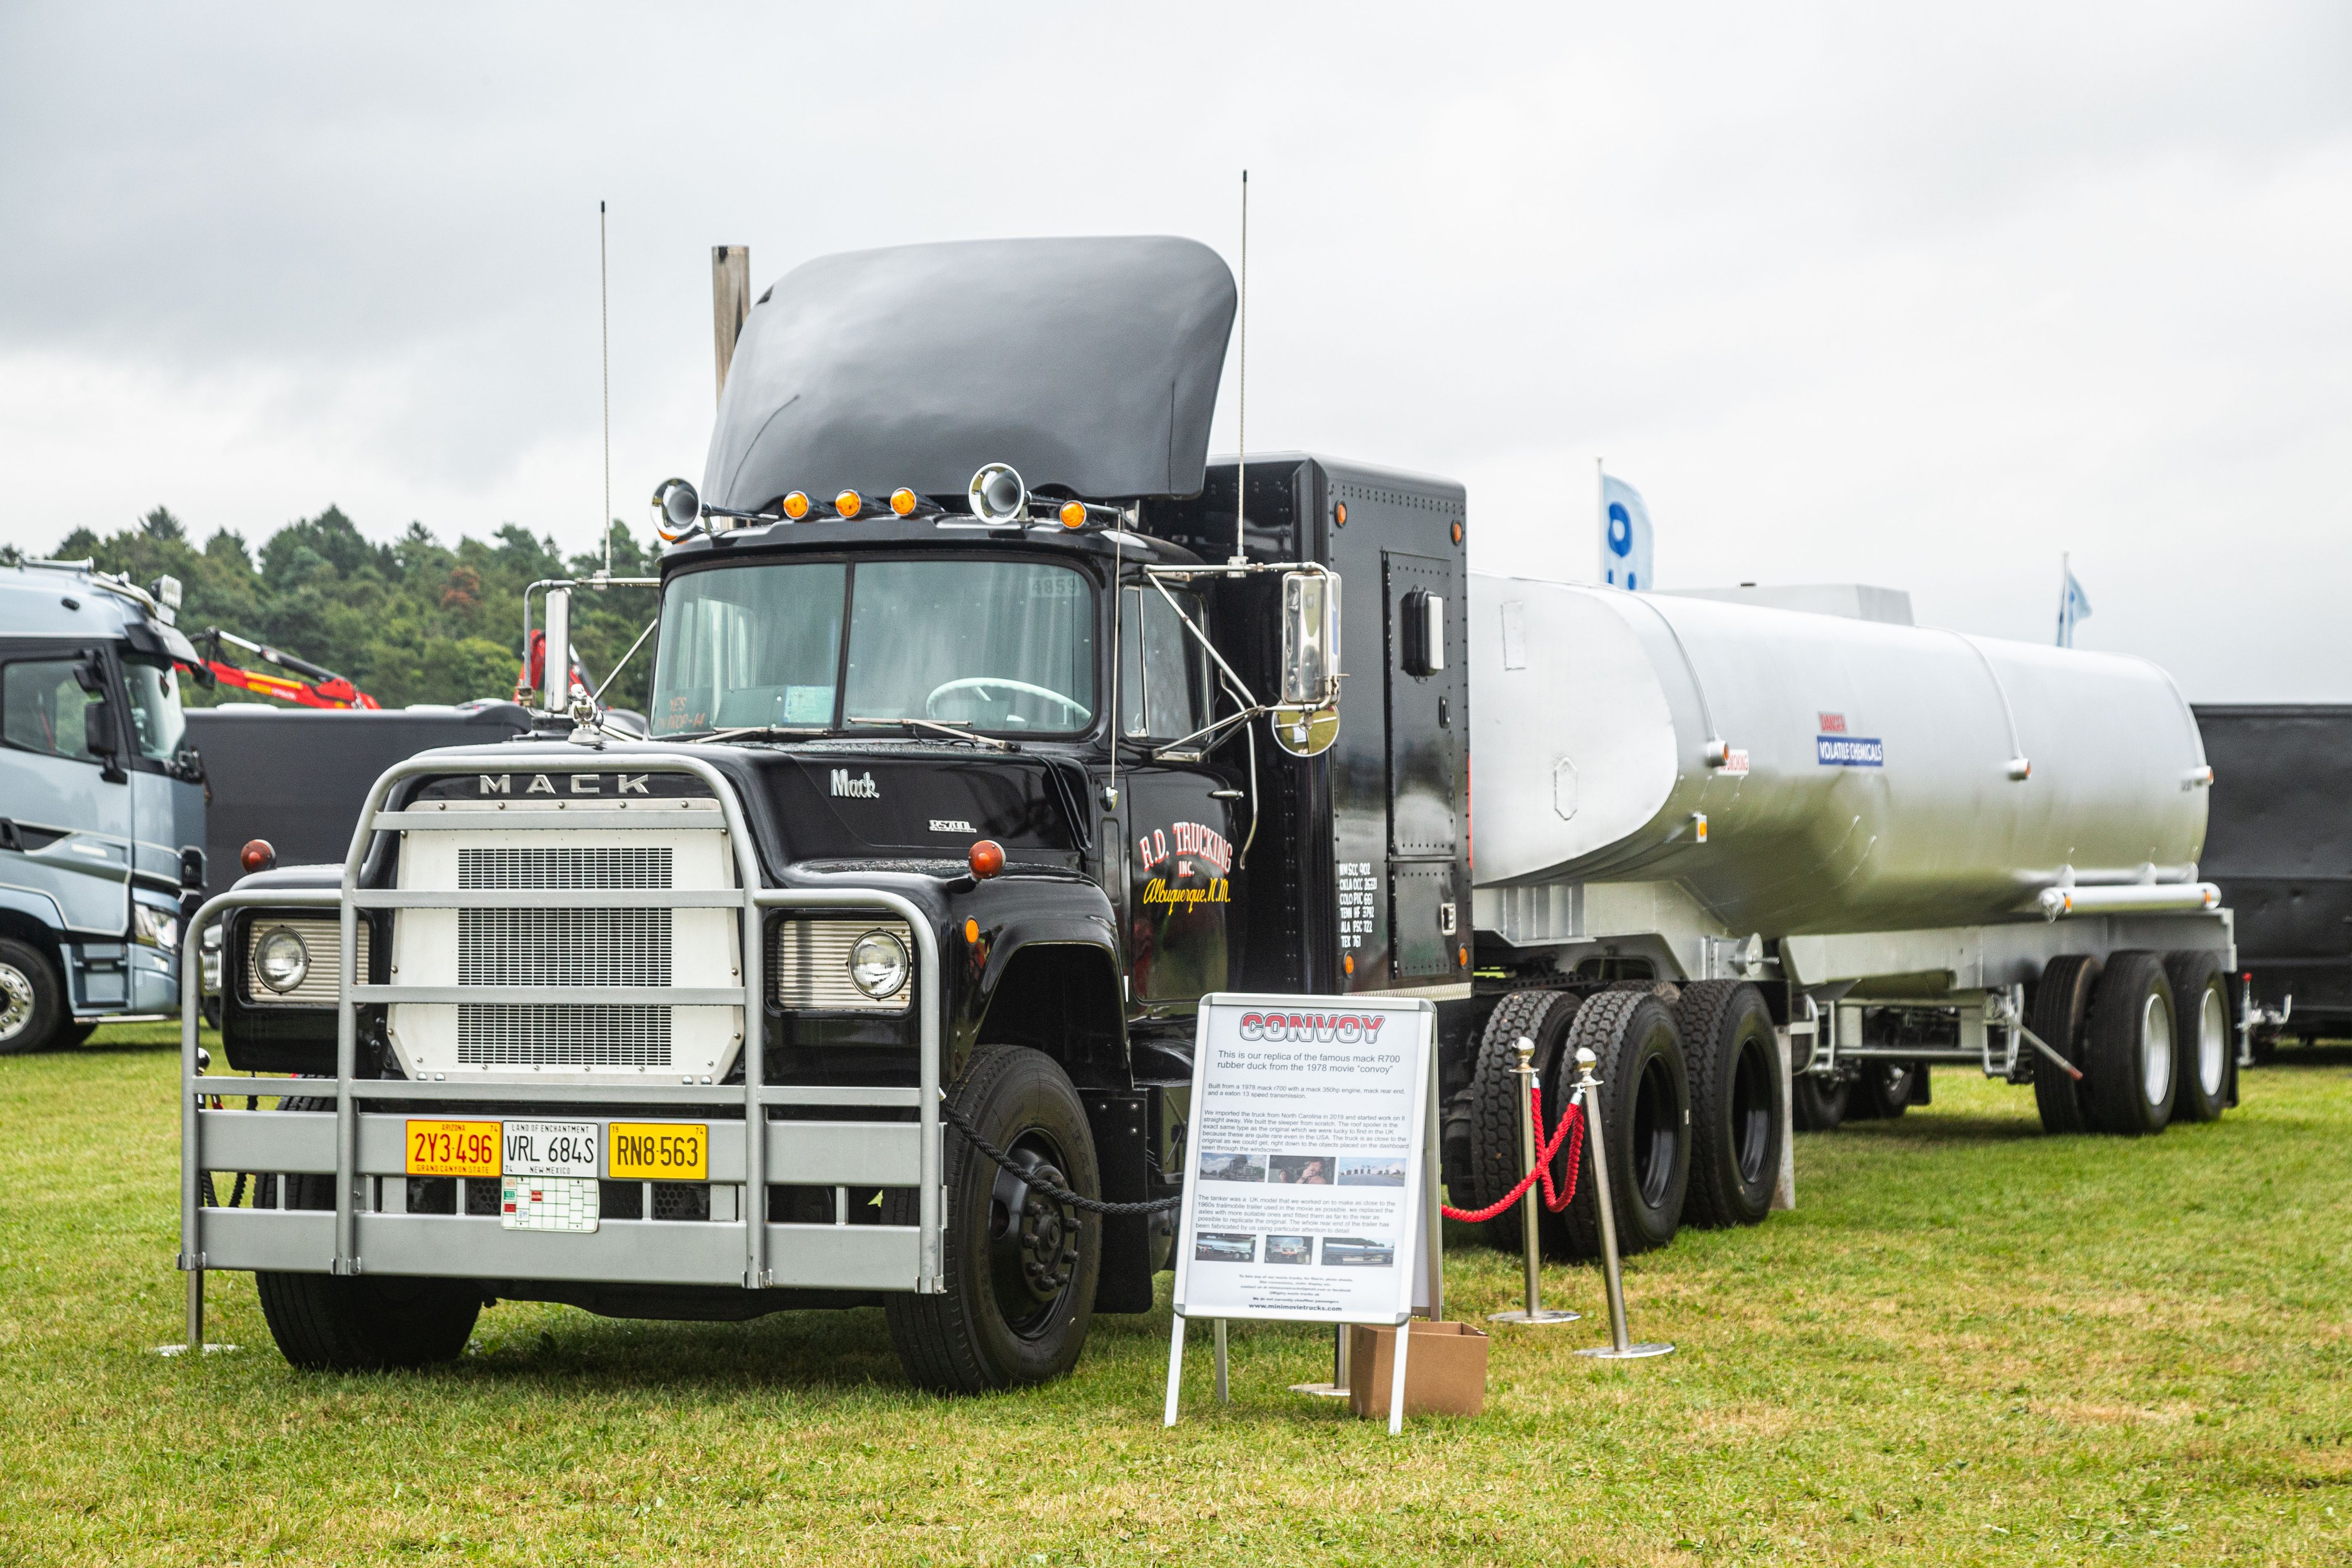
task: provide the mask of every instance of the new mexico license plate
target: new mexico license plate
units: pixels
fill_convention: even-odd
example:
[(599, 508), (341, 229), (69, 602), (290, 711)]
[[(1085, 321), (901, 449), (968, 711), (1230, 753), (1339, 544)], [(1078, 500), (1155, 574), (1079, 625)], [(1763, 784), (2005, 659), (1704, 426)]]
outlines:
[(709, 1180), (709, 1130), (707, 1124), (614, 1122), (609, 1126), (607, 1175), (616, 1179), (686, 1181)]
[(502, 1171), (509, 1176), (593, 1177), (599, 1174), (600, 1127), (598, 1124), (526, 1121), (508, 1121), (502, 1124)]

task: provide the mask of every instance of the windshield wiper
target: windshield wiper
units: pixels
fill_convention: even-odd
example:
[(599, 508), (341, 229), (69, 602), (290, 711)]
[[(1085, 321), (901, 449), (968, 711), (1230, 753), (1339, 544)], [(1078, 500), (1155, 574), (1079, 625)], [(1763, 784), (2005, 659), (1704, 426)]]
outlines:
[(822, 737), (828, 733), (824, 727), (796, 727), (775, 726), (755, 726), (693, 734), (666, 736), (654, 738), (680, 743), (713, 743), (751, 737)]
[(846, 725), (887, 727), (894, 727), (934, 732), (943, 736), (1005, 752), (1014, 752), (1020, 749), (1016, 744), (995, 737), (982, 736), (951, 723), (910, 717), (890, 718), (852, 716), (845, 720)]

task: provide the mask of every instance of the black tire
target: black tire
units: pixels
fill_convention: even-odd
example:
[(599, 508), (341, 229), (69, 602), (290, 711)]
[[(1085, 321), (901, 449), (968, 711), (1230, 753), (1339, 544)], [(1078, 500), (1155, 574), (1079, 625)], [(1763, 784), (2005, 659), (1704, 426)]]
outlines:
[(0, 938), (0, 1055), (25, 1054), (47, 1049), (55, 1041), (60, 1029), (69, 1024), (69, 1008), (60, 975), (47, 955), (38, 948), (15, 938)]
[(2175, 952), (2165, 958), (2165, 968), (2178, 1009), (2176, 1019), (2177, 1066), (2173, 1121), (2202, 1123), (2220, 1119), (2229, 1103), (2231, 1063), (2234, 1044), (2228, 978), (2212, 951)]
[[(1560, 1071), (1572, 1053), (1559, 1049), (1573, 1024), (1582, 998), (1566, 991), (1531, 990), (1508, 994), (1494, 1009), (1484, 1030), (1471, 1085), (1471, 1153), (1464, 1192), (1454, 1206), (1475, 1209), (1489, 1207), (1515, 1186), (1523, 1173), (1521, 1101), (1517, 1069), (1516, 1040), (1531, 1039), (1547, 1122), (1557, 1123), (1565, 1106), (1572, 1075)], [(1516, 1207), (1479, 1227), (1482, 1240), (1498, 1249), (1516, 1251), (1522, 1248), (1523, 1219)], [(1539, 1237), (1546, 1253), (1561, 1253), (1568, 1245), (1564, 1219), (1544, 1208), (1539, 1216)], [(1567, 1176), (1564, 1148), (1552, 1171), (1555, 1183), (1564, 1183)]]
[[(910, 1380), (935, 1392), (973, 1394), (1046, 1382), (1070, 1372), (1082, 1351), (1090, 1326), (1102, 1250), (1101, 1219), (1040, 1198), (950, 1127), (944, 1144), (943, 1294), (892, 1294), (885, 1307), (893, 1344)], [(988, 1140), (1073, 1192), (1100, 1197), (1098, 1166), (1083, 1103), (1060, 1066), (1034, 1048), (983, 1044), (950, 1092), (950, 1102)], [(895, 1224), (915, 1224), (915, 1194), (895, 1190), (886, 1208)]]
[(1852, 1082), (1843, 1076), (1826, 1077), (1808, 1072), (1797, 1074), (1791, 1085), (1791, 1113), (1796, 1131), (1823, 1132), (1835, 1130), (1845, 1119), (1851, 1096)]
[[(1598, 994), (1584, 1001), (1562, 1046), (1565, 1062), (1571, 1065), (1579, 1050), (1591, 1050), (1596, 1057), (1615, 1229), (1620, 1252), (1628, 1255), (1671, 1242), (1680, 1223), (1689, 1178), (1690, 1086), (1682, 1047), (1669, 1008), (1649, 992), (1622, 991)], [(1601, 1255), (1598, 1206), (1589, 1156), (1574, 1198), (1563, 1217), (1570, 1257), (1594, 1258)]]
[(1704, 1228), (1758, 1224), (1769, 1214), (1780, 1171), (1783, 1134), (1782, 1066), (1777, 1035), (1763, 995), (1745, 981), (1709, 980), (1684, 986), (1675, 1013), (1689, 1078), (1692, 1126), (1688, 1186), (1683, 1220)]
[(2107, 962), (2094, 1003), (2086, 1043), (2086, 1078), (2095, 1126), (2117, 1136), (2159, 1134), (2169, 1120), (2177, 1090), (2177, 1009), (2162, 956), (2143, 950), (2114, 954)]
[(89, 1040), (100, 1025), (96, 1022), (69, 1024), (59, 1030), (54, 1040), (55, 1047), (58, 1049), (68, 1049), (81, 1045)]
[[(257, 1293), (273, 1339), (289, 1364), (309, 1370), (359, 1372), (419, 1367), (454, 1361), (463, 1353), (485, 1301), (478, 1284), (449, 1279), (257, 1271)], [(286, 1176), (288, 1208), (317, 1210), (333, 1208), (333, 1176), (320, 1174)], [(299, 1113), (331, 1110), (332, 1099), (289, 1095), (278, 1108)], [(275, 1207), (278, 1176), (263, 1174), (255, 1184), (256, 1207)]]
[[(2027, 1027), (2053, 1051), (2079, 1069), (2086, 1062), (2086, 1036), (2103, 967), (2096, 958), (2085, 956), (2063, 956), (2048, 961), (2028, 1010)], [(2037, 1051), (2032, 1052), (2035, 1098), (2044, 1133), (2057, 1134), (2081, 1134), (2093, 1127), (2088, 1080), (2074, 1081)]]
[(1853, 1086), (1853, 1098), (1861, 1101), (1867, 1109), (1858, 1113), (1850, 1108), (1848, 1119), (1894, 1119), (1901, 1117), (1917, 1096), (1927, 1068), (1921, 1063), (1872, 1060), (1859, 1063), (1859, 1075)]

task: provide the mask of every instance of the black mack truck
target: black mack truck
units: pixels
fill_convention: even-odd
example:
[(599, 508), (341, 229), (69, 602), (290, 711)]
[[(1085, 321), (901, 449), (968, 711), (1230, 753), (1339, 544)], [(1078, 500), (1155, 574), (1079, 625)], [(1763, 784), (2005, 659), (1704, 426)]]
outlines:
[[(1197, 1000), (1214, 990), (1433, 998), (1441, 1008), (1453, 1163), (1467, 1149), (1465, 1089), (1502, 983), (1474, 988), (1461, 486), (1298, 454), (1208, 463), (1207, 437), (1236, 300), (1224, 263), (1187, 240), (1129, 238), (956, 243), (826, 256), (792, 271), (750, 309), (724, 389), (702, 484), (666, 483), (650, 737), (610, 729), (589, 700), (550, 692), (531, 735), (410, 758), (377, 782), (343, 864), (266, 871), (212, 906), (226, 925), (224, 1037), (230, 1067), (317, 1077), (275, 1112), (244, 1110), (189, 1052), (184, 1269), (253, 1270), (278, 1346), (305, 1366), (407, 1365), (457, 1355), (484, 1302), (551, 1300), (623, 1317), (739, 1320), (782, 1310), (881, 1304), (909, 1376), (938, 1390), (984, 1391), (1056, 1376), (1074, 1364), (1094, 1313), (1149, 1311), (1181, 1185)], [(571, 591), (547, 589), (549, 642), (561, 646)], [(1653, 1116), (1668, 1164), (1682, 1158), (1670, 1113)]]

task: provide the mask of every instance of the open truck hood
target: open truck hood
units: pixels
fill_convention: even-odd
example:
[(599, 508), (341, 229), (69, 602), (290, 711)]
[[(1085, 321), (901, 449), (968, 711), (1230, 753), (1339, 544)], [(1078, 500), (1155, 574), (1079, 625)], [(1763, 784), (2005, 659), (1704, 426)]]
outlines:
[(762, 295), (745, 322), (720, 400), (702, 491), (714, 506), (751, 511), (794, 489), (822, 497), (849, 487), (872, 496), (904, 486), (932, 496), (960, 496), (979, 466), (1009, 462), (1033, 489), (1055, 484), (1095, 498), (1193, 495), (1202, 488), (1210, 424), (1235, 306), (1234, 281), (1222, 258), (1200, 243), (1170, 236), (961, 241), (833, 255), (802, 264)]

